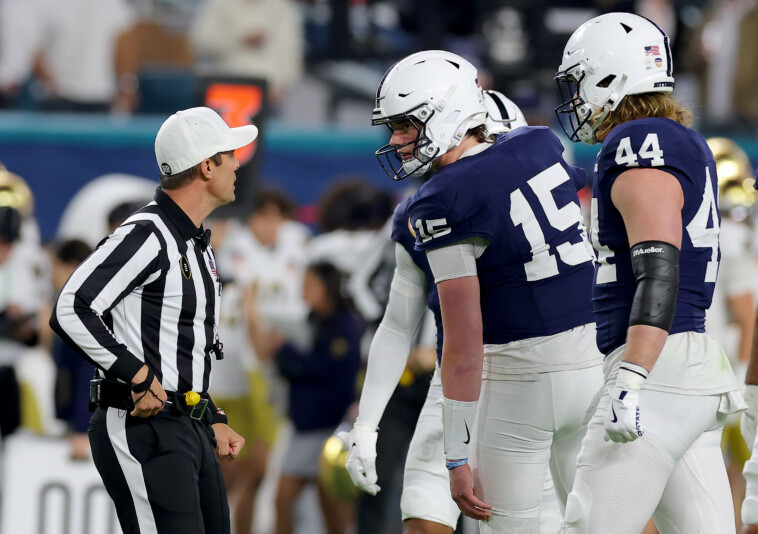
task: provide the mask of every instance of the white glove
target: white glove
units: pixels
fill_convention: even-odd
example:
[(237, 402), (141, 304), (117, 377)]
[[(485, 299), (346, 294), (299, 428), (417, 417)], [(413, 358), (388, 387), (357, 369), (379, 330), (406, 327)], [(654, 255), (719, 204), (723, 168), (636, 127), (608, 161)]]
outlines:
[(753, 450), (756, 434), (756, 424), (758, 417), (758, 385), (745, 384), (744, 389), (744, 398), (748, 406), (747, 410), (742, 413), (740, 425), (742, 435), (749, 449)]
[(382, 489), (377, 485), (376, 460), (376, 445), (378, 434), (376, 429), (364, 423), (356, 422), (349, 434), (344, 432), (339, 436), (348, 444), (349, 454), (346, 466), (348, 472), (355, 486), (371, 495), (375, 495)]
[(622, 361), (616, 383), (609, 391), (611, 402), (605, 416), (606, 440), (617, 442), (627, 442), (632, 441), (643, 435), (645, 430), (640, 421), (639, 390), (642, 384), (647, 377), (648, 373), (644, 367), (628, 362)]

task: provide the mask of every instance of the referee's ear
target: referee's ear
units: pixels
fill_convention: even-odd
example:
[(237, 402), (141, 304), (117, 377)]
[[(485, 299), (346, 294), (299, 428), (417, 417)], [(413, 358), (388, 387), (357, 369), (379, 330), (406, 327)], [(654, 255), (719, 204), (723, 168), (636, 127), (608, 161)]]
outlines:
[(213, 174), (213, 170), (215, 166), (211, 158), (207, 158), (198, 165), (198, 174), (201, 180), (206, 181), (206, 182), (211, 180)]

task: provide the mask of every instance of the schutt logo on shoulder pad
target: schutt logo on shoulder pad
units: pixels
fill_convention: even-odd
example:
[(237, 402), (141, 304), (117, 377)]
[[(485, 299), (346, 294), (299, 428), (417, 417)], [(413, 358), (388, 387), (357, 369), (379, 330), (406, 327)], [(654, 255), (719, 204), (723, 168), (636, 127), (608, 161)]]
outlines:
[(640, 249), (634, 250), (633, 255), (634, 256), (638, 256), (644, 254), (657, 253), (661, 253), (665, 250), (662, 248), (651, 246), (651, 247), (644, 249)]

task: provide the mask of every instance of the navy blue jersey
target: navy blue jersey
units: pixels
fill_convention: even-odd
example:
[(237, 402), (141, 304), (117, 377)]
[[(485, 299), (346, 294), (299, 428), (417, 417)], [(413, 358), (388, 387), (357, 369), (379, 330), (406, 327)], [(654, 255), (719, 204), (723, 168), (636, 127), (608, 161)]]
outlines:
[[(680, 284), (671, 334), (689, 331), (704, 332), (706, 309), (710, 306), (718, 269), (720, 217), (716, 200), (718, 196), (717, 177), (712, 153), (701, 135), (671, 120), (662, 118), (649, 118), (627, 122), (613, 129), (604, 142), (597, 161), (592, 203), (592, 241), (598, 252), (598, 262), (593, 297), (597, 326), (599, 350), (607, 354), (624, 343), (636, 284), (632, 269), (628, 239), (622, 217), (611, 201), (611, 188), (616, 178), (631, 167), (654, 167), (669, 173), (680, 182), (684, 195), (684, 206), (682, 212), (682, 241), (680, 255)], [(655, 202), (655, 191), (650, 191), (650, 202)]]
[(415, 249), (416, 234), (410, 224), (409, 207), (412, 197), (408, 197), (395, 208), (392, 220), (392, 240), (399, 244), (407, 251), (418, 268), (423, 271), (427, 278), (429, 291), (427, 304), (434, 316), (437, 333), (437, 339), (436, 348), (438, 361), (441, 361), (443, 337), (441, 310), (436, 285), (424, 252), (419, 251)]
[(523, 127), (499, 137), (492, 146), (478, 154), (464, 158), (444, 167), (415, 194), (410, 206), (411, 220), (417, 235), (416, 249), (425, 251), (453, 244), (472, 237), (485, 238), (490, 245), (476, 261), (480, 285), (484, 344), (502, 344), (517, 340), (555, 334), (593, 321), (590, 296), (593, 272), (593, 255), (587, 239), (576, 189), (583, 171), (569, 166), (562, 158), (563, 147), (558, 139), (547, 127)]
[(355, 381), (360, 365), (360, 349), (364, 326), (357, 316), (343, 308), (336, 311), (329, 318), (321, 318), (312, 313), (309, 319), (314, 331), (312, 345), (306, 352), (286, 342), (275, 355), (275, 362), (280, 373), (289, 383), (289, 416), (298, 431), (336, 428), (355, 399)]

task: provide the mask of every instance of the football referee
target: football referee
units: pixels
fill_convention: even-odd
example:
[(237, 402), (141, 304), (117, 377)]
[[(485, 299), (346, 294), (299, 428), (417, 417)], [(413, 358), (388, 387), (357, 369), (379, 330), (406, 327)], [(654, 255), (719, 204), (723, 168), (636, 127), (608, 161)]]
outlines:
[(91, 385), (90, 402), (94, 409), (89, 430), (94, 462), (114, 503), (123, 534), (230, 534), (229, 509), (218, 458), (232, 460), (244, 445), (244, 439), (227, 426), (224, 411), (215, 407), (208, 394), (212, 358), (222, 358), (222, 346), (218, 336), (219, 284), (213, 252), (202, 221), (216, 208), (234, 200), (235, 171), (240, 167), (233, 151), (255, 141), (257, 128), (251, 125), (231, 129), (213, 109), (199, 107), (178, 112), (165, 120), (156, 137), (155, 150), (162, 177), (153, 202), (136, 212), (102, 242), (71, 276), (60, 293), (50, 322), (53, 329), (99, 369)]

